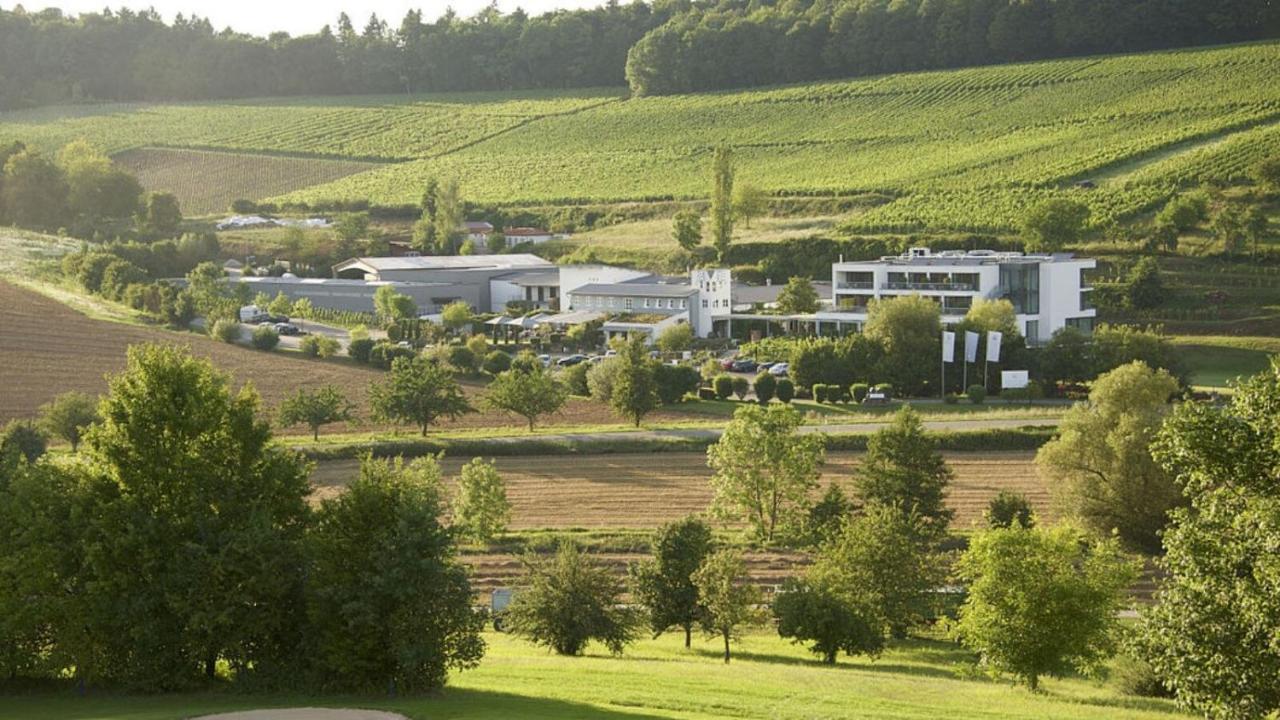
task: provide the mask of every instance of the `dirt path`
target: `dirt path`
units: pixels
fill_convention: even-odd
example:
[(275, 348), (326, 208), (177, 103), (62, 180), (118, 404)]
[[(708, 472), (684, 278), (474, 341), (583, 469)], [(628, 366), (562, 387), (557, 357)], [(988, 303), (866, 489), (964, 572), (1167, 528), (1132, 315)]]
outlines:
[(199, 717), (191, 720), (407, 720), (404, 716), (392, 713), (369, 710), (334, 709), (314, 708), (296, 708), (294, 709), (276, 709), (226, 713)]

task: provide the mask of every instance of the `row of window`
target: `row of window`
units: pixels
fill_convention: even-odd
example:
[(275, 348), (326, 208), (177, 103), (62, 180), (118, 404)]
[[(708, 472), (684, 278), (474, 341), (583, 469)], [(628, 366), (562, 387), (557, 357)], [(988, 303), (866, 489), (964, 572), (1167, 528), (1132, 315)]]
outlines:
[(714, 299), (709, 301), (706, 299), (702, 299), (702, 308), (706, 309), (709, 308), (728, 308), (730, 305), (730, 301), (726, 299)]
[[(635, 309), (635, 298), (628, 297), (624, 298), (597, 296), (582, 296), (581, 307)], [(668, 298), (643, 298), (641, 305), (644, 309), (664, 309), (673, 310), (678, 309), (682, 310), (687, 309), (687, 300)]]

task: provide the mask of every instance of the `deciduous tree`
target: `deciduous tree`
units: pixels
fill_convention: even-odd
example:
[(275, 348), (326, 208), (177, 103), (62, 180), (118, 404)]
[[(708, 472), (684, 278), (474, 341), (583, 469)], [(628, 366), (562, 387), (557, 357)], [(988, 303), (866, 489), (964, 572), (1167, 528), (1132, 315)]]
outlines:
[(332, 385), (327, 385), (315, 390), (301, 389), (283, 401), (279, 409), (279, 422), (282, 427), (305, 425), (313, 431), (313, 439), (318, 441), (318, 429), (324, 425), (351, 420), (353, 407), (340, 390)]
[(804, 314), (816, 312), (819, 307), (819, 297), (811, 282), (806, 278), (793, 276), (779, 294), (777, 304), (779, 311), (785, 314)]
[(67, 441), (71, 446), (72, 452), (76, 452), (85, 431), (99, 419), (97, 408), (98, 404), (96, 399), (84, 393), (73, 391), (62, 394), (40, 408), (41, 424), (46, 432)]
[(385, 421), (411, 423), (419, 427), (424, 438), (429, 427), (441, 418), (455, 419), (473, 410), (457, 382), (447, 370), (429, 357), (396, 357), (386, 379), (371, 386), (370, 398), (374, 415)]
[(728, 664), (731, 658), (731, 642), (737, 635), (742, 625), (756, 622), (760, 618), (755, 608), (761, 601), (760, 589), (749, 582), (745, 563), (740, 551), (727, 549), (712, 553), (692, 576), (698, 591), (698, 601), (702, 608), (701, 621), (704, 630), (708, 635), (721, 637), (724, 645), (723, 661)]
[(679, 211), (674, 215), (672, 234), (676, 242), (682, 249), (692, 251), (702, 242), (702, 222), (701, 215), (696, 210), (688, 209)]
[(536, 420), (540, 417), (557, 413), (563, 408), (569, 393), (561, 382), (539, 364), (534, 370), (510, 370), (499, 373), (487, 388), (484, 396), (485, 402), (490, 407), (523, 417), (527, 422), (529, 430), (533, 431)]
[(506, 485), (494, 462), (475, 458), (461, 468), (458, 480), (458, 487), (452, 508), (454, 526), (460, 529), (464, 536), (480, 542), (488, 542), (506, 529), (511, 517), (511, 506), (506, 493)]
[(729, 147), (717, 147), (714, 152), (713, 163), (713, 179), (710, 211), (712, 241), (716, 251), (718, 260), (722, 263), (726, 261), (730, 246), (733, 240), (734, 220), (733, 195), (734, 177), (732, 151)]
[(935, 538), (943, 537), (954, 514), (945, 504), (945, 492), (954, 475), (926, 433), (919, 415), (909, 406), (898, 411), (889, 426), (878, 431), (869, 439), (866, 456), (855, 477), (855, 484), (864, 503), (897, 507), (909, 515), (917, 515)]
[(1090, 215), (1089, 207), (1076, 201), (1063, 198), (1053, 198), (1045, 201), (1033, 207), (1023, 219), (1022, 228), (1025, 248), (1030, 252), (1056, 252), (1079, 240)]
[(634, 564), (630, 568), (632, 591), (637, 601), (647, 610), (650, 627), (656, 636), (673, 627), (683, 628), (685, 635), (685, 647), (690, 648), (693, 627), (701, 618), (703, 609), (698, 600), (698, 590), (693, 581), (694, 574), (712, 551), (713, 540), (710, 528), (702, 521), (693, 516), (664, 525), (658, 529), (652, 542), (653, 559)]

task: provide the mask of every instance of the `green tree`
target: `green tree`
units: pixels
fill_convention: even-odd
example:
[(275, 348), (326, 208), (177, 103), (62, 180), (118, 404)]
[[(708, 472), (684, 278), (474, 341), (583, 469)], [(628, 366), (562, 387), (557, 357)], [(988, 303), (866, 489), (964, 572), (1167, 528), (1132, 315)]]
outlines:
[(508, 623), (513, 633), (550, 648), (560, 655), (580, 655), (588, 643), (593, 640), (603, 643), (614, 654), (619, 654), (634, 640), (641, 620), (633, 609), (621, 604), (622, 583), (609, 568), (590, 562), (572, 542), (564, 541), (551, 561), (541, 561), (531, 554), (525, 557), (526, 574), (518, 585), (508, 612)]
[(659, 334), (655, 342), (658, 349), (668, 353), (676, 353), (689, 350), (692, 346), (694, 339), (692, 328), (688, 323), (680, 323), (669, 327)]
[(657, 408), (660, 403), (653, 364), (648, 356), (644, 339), (637, 336), (621, 344), (617, 356), (612, 361), (616, 374), (613, 379), (609, 394), (609, 404), (617, 414), (632, 421), (637, 428), (646, 414)]
[(734, 176), (732, 150), (727, 147), (717, 147), (714, 152), (713, 165), (713, 179), (710, 212), (712, 242), (716, 250), (718, 262), (726, 262), (730, 246), (733, 240), (734, 220), (733, 198)]
[(990, 528), (1007, 528), (1015, 526), (1030, 528), (1035, 526), (1035, 518), (1032, 509), (1025, 495), (1007, 490), (1002, 490), (992, 498), (982, 515)]
[(1190, 504), (1173, 512), (1163, 537), (1165, 578), (1160, 584), (1156, 606), (1143, 613), (1139, 643), (1142, 653), (1176, 692), (1180, 703), (1200, 715), (1220, 720), (1270, 717), (1280, 710), (1280, 649), (1275, 640), (1280, 634), (1280, 567), (1275, 560), (1280, 537), (1280, 507), (1276, 499), (1276, 479), (1280, 474), (1276, 451), (1280, 444), (1275, 408), (1280, 407), (1280, 368), (1273, 360), (1272, 368), (1239, 385), (1229, 404), (1222, 408), (1196, 403), (1182, 403), (1164, 423), (1152, 450), (1162, 468), (1177, 479)]
[(880, 345), (883, 350), (877, 375), (889, 381), (901, 393), (908, 395), (921, 394), (936, 375), (940, 364), (940, 348), (941, 326), (939, 305), (923, 296), (912, 295), (871, 301), (863, 334), (869, 340)]
[(1156, 225), (1170, 225), (1179, 233), (1190, 231), (1208, 218), (1208, 197), (1201, 193), (1193, 193), (1185, 195), (1178, 195), (1171, 199), (1157, 215), (1154, 221)]
[(821, 499), (810, 508), (805, 525), (805, 539), (808, 545), (818, 546), (840, 534), (853, 514), (854, 506), (840, 486), (831, 482)]
[(341, 240), (348, 244), (367, 238), (370, 227), (370, 219), (368, 213), (358, 212), (354, 213), (343, 213), (334, 225), (334, 231)]
[(703, 609), (698, 600), (698, 591), (693, 580), (693, 575), (712, 551), (713, 539), (711, 530), (706, 523), (694, 516), (664, 524), (656, 531), (651, 546), (653, 559), (632, 564), (629, 570), (633, 595), (638, 603), (647, 610), (650, 627), (656, 637), (672, 627), (683, 628), (685, 635), (685, 647), (690, 648), (693, 627), (701, 618)]
[(1022, 229), (1025, 247), (1028, 252), (1057, 252), (1080, 239), (1090, 215), (1089, 207), (1081, 203), (1063, 198), (1053, 198), (1045, 201), (1030, 209), (1022, 221)]
[(465, 537), (487, 543), (506, 529), (511, 517), (511, 506), (506, 493), (506, 486), (493, 461), (486, 461), (481, 458), (475, 458), (460, 469), (457, 491), (452, 508), (454, 526), (460, 529)]
[(835, 664), (838, 653), (842, 651), (851, 656), (866, 654), (875, 658), (884, 647), (884, 634), (876, 622), (874, 611), (856, 604), (821, 584), (804, 579), (789, 578), (775, 597), (772, 607), (779, 636), (792, 639), (797, 643), (810, 642), (810, 651), (821, 656), (824, 664)]
[(308, 579), (309, 652), (317, 686), (333, 691), (422, 693), (443, 687), (449, 671), (475, 667), (483, 656), (482, 616), (472, 610), (473, 594), (464, 565), (458, 560), (451, 532), (442, 524), (441, 474), (434, 457), (424, 457), (405, 467), (400, 460), (363, 459), (359, 475), (343, 494), (323, 501), (308, 538), (312, 559)]
[(874, 505), (844, 524), (842, 531), (822, 545), (815, 559), (810, 579), (836, 593), (856, 608), (870, 608), (882, 634), (887, 630), (899, 637), (905, 637), (908, 629), (932, 615), (933, 591), (946, 578), (934, 548), (936, 544), (932, 531), (918, 516), (908, 515), (898, 507)]
[(968, 586), (968, 594), (953, 630), (956, 638), (980, 655), (981, 662), (993, 671), (1012, 674), (1034, 691), (1043, 675), (1060, 676), (1073, 669), (1089, 672), (1097, 668), (1115, 651), (1119, 609), (1123, 608), (1125, 590), (1137, 577), (1137, 564), (1120, 552), (1115, 541), (1086, 541), (1068, 526), (1046, 530), (1015, 527), (984, 530), (975, 535), (958, 566), (958, 573)]
[(945, 504), (945, 493), (954, 475), (925, 431), (919, 414), (907, 405), (897, 412), (889, 426), (877, 431), (868, 441), (866, 455), (855, 476), (855, 484), (864, 503), (899, 507), (904, 513), (917, 515), (935, 538), (943, 537), (954, 514)]
[(1153, 460), (1149, 448), (1170, 409), (1169, 400), (1178, 389), (1178, 383), (1167, 373), (1136, 361), (1100, 376), (1091, 389), (1088, 403), (1070, 407), (1061, 423), (1059, 436), (1042, 447), (1036, 455), (1037, 470), (1045, 477), (1063, 511), (1102, 536), (1117, 531), (1122, 541), (1134, 548), (1156, 553), (1160, 546), (1159, 534), (1167, 522), (1169, 512), (1184, 502), (1173, 477)]
[(76, 140), (63, 147), (58, 155), (57, 164), (65, 173), (68, 186), (68, 209), (72, 215), (91, 225), (103, 219), (132, 218), (137, 211), (142, 188), (135, 178), (115, 167), (107, 156), (84, 140)]
[(282, 292), (278, 292), (274, 299), (267, 306), (268, 312), (274, 315), (287, 317), (290, 313), (292, 309), (292, 304), (288, 297)]
[(508, 245), (507, 239), (503, 233), (495, 231), (489, 234), (486, 238), (486, 249), (489, 254), (498, 254), (507, 249)]
[(818, 294), (810, 281), (806, 278), (797, 276), (790, 279), (778, 296), (777, 304), (779, 311), (785, 314), (804, 314), (813, 313), (818, 310), (820, 302)]
[(137, 222), (142, 232), (154, 237), (171, 237), (177, 234), (183, 219), (179, 202), (176, 196), (170, 193), (162, 192), (148, 192), (141, 202), (141, 208)]
[(11, 420), (0, 431), (0, 462), (19, 457), (29, 463), (33, 463), (46, 453), (47, 447), (47, 438), (43, 430), (31, 421)]
[(407, 295), (400, 293), (391, 285), (382, 285), (374, 292), (374, 303), (375, 313), (382, 322), (389, 323), (410, 319), (417, 316), (418, 310), (412, 298)]
[(799, 528), (808, 509), (809, 493), (816, 488), (825, 453), (821, 435), (799, 433), (804, 417), (789, 405), (775, 404), (767, 407), (752, 404), (739, 407), (718, 441), (707, 450), (708, 465), (715, 471), (711, 482), (715, 494), (711, 506), (712, 513), (720, 518), (746, 521), (756, 537), (771, 543), (780, 532), (791, 533)]
[(67, 220), (67, 197), (69, 191), (65, 177), (58, 167), (35, 151), (23, 150), (9, 157), (3, 169), (3, 181), (0, 185), (0, 213), (10, 223), (23, 227), (42, 229), (54, 229)]
[(302, 636), (296, 616), (301, 596), (302, 535), (308, 512), (309, 466), (300, 456), (273, 443), (268, 423), (259, 418), (259, 398), (249, 387), (232, 396), (227, 379), (208, 363), (172, 346), (146, 345), (130, 347), (126, 370), (109, 380), (109, 392), (100, 407), (102, 419), (88, 434), (88, 463), (113, 486), (98, 521), (101, 525), (86, 551), (92, 558), (93, 585), (108, 601), (89, 619), (110, 663), (95, 670), (122, 683), (151, 690), (187, 686), (199, 670), (212, 679), (220, 661), (240, 672), (266, 674), (288, 663)]
[(971, 330), (983, 333), (993, 331), (1002, 333), (1005, 342), (1020, 334), (1013, 303), (1006, 299), (997, 299), (975, 298), (965, 316), (965, 323), (970, 326)]
[(226, 282), (226, 272), (214, 262), (201, 262), (186, 275), (187, 285), (186, 291), (189, 295), (197, 313), (205, 318), (206, 323), (212, 324), (220, 319), (238, 320), (238, 308)]
[(1212, 218), (1210, 228), (1215, 239), (1222, 244), (1224, 253), (1231, 257), (1241, 253), (1249, 240), (1249, 234), (1244, 210), (1237, 205), (1229, 204), (1222, 207)]
[(278, 346), (279, 340), (279, 335), (272, 327), (266, 326), (259, 326), (254, 329), (251, 336), (251, 342), (254, 348), (265, 351), (269, 351), (273, 350)]
[(746, 183), (741, 183), (735, 188), (733, 205), (735, 217), (742, 220), (746, 228), (750, 228), (752, 219), (762, 216), (768, 209), (769, 197), (764, 191), (753, 185)]
[(452, 177), (437, 185), (435, 197), (435, 212), (433, 222), (435, 243), (437, 252), (443, 255), (451, 255), (456, 253), (463, 237), (464, 210), (458, 181)]
[(676, 213), (673, 218), (673, 237), (681, 249), (693, 251), (702, 241), (702, 218), (698, 211), (691, 209), (686, 209)]
[(751, 385), (755, 393), (757, 401), (762, 404), (767, 404), (773, 399), (777, 386), (777, 379), (773, 375), (766, 371), (758, 374)]
[(1130, 271), (1128, 276), (1125, 301), (1127, 306), (1134, 309), (1146, 309), (1158, 307), (1165, 302), (1165, 291), (1160, 276), (1159, 265), (1154, 257), (1144, 257), (1137, 262)]
[(740, 626), (755, 622), (759, 619), (755, 608), (761, 601), (760, 589), (749, 582), (745, 563), (740, 551), (726, 549), (714, 553), (707, 558), (692, 576), (698, 592), (698, 603), (703, 608), (700, 620), (706, 635), (722, 637), (724, 646), (723, 661), (728, 664), (731, 658), (731, 641), (737, 636)]
[(1077, 328), (1063, 327), (1053, 333), (1048, 343), (1040, 350), (1041, 364), (1041, 371), (1046, 381), (1052, 385), (1061, 382), (1082, 382), (1094, 377), (1095, 358), (1094, 350), (1089, 337)]
[(1257, 183), (1270, 192), (1280, 192), (1280, 155), (1273, 155), (1257, 162), (1252, 171), (1252, 176)]
[(445, 306), (442, 310), (441, 315), (444, 326), (451, 331), (456, 332), (465, 326), (471, 324), (474, 318), (469, 304), (464, 301), (455, 301)]
[(318, 441), (318, 431), (321, 426), (338, 422), (345, 422), (351, 420), (353, 407), (340, 390), (333, 385), (327, 385), (314, 390), (300, 389), (281, 403), (279, 410), (279, 422), (282, 427), (305, 425), (313, 431), (313, 440)]
[(411, 423), (419, 427), (424, 438), (429, 427), (442, 418), (455, 419), (473, 410), (460, 386), (448, 371), (430, 358), (418, 356), (413, 358), (401, 357), (395, 359), (386, 380), (373, 383), (370, 390), (370, 399), (375, 418), (390, 422)]
[(536, 420), (540, 417), (557, 413), (563, 408), (568, 396), (568, 389), (550, 372), (539, 364), (536, 368), (528, 370), (509, 370), (498, 374), (488, 387), (484, 396), (484, 403), (492, 408), (508, 412), (523, 417), (527, 422), (529, 430), (533, 431)]
[(60, 395), (40, 408), (41, 426), (50, 435), (64, 439), (71, 445), (72, 452), (77, 452), (80, 442), (88, 428), (98, 421), (97, 400), (87, 394), (75, 391), (71, 391)]

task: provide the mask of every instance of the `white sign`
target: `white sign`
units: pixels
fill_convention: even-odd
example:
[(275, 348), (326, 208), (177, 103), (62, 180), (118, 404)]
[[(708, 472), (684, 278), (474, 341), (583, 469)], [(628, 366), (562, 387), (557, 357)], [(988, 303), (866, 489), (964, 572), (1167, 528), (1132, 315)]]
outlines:
[(979, 339), (979, 335), (975, 332), (965, 331), (965, 362), (970, 363), (976, 362)]
[(1001, 371), (1001, 385), (1002, 389), (1016, 389), (1027, 388), (1029, 381), (1029, 376), (1028, 371), (1023, 370), (1019, 371)]
[(944, 363), (954, 362), (955, 338), (955, 332), (942, 331), (942, 359)]
[(1002, 338), (1002, 333), (997, 331), (988, 331), (987, 335), (986, 358), (987, 362), (994, 362), (999, 363), (1000, 357)]

